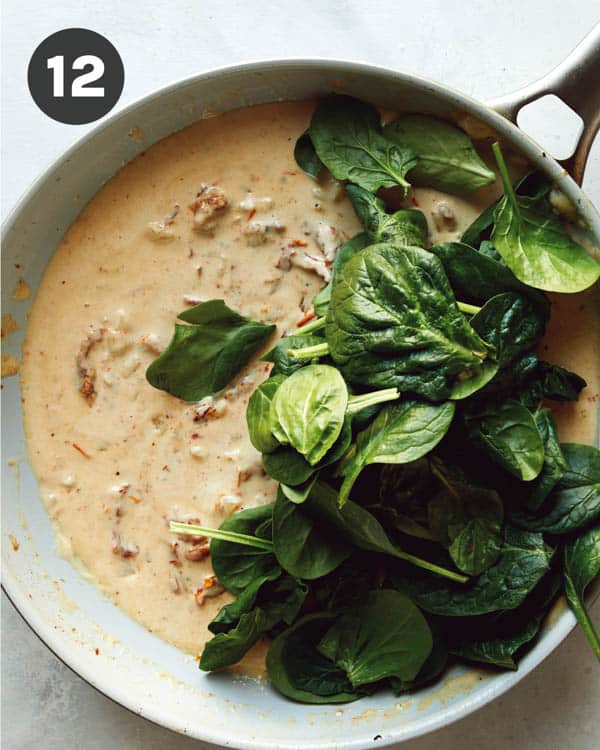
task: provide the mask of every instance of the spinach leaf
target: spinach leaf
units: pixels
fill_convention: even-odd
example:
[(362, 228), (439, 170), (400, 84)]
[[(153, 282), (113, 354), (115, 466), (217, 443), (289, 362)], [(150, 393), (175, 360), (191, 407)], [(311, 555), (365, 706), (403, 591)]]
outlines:
[(297, 504), (302, 504), (307, 499), (318, 476), (318, 471), (314, 475), (305, 482), (299, 485), (295, 486), (280, 484), (280, 489), (284, 496), (291, 502)]
[(535, 348), (543, 336), (548, 316), (547, 312), (541, 313), (540, 308), (525, 296), (515, 292), (505, 292), (492, 297), (471, 319), (471, 325), (479, 335), (484, 340), (494, 348), (494, 357), (502, 368), (525, 353)]
[(553, 550), (546, 545), (541, 534), (531, 533), (505, 526), (502, 553), (496, 563), (485, 571), (471, 584), (461, 586), (416, 569), (411, 569), (410, 573), (401, 571), (393, 575), (393, 581), (396, 588), (410, 596), (421, 609), (434, 614), (453, 617), (479, 615), (491, 612), (514, 609), (520, 605), (528, 594), (548, 571)]
[(550, 291), (569, 293), (581, 291), (591, 286), (600, 276), (600, 264), (581, 246), (572, 240), (563, 228), (559, 220), (552, 212), (549, 206), (532, 206), (530, 200), (518, 196), (513, 189), (507, 169), (497, 142), (493, 147), (503, 181), (505, 194), (494, 212), (495, 225), (492, 234), (494, 245), (508, 266), (521, 281), (533, 287)]
[(348, 393), (346, 385), (340, 373), (336, 368), (326, 365), (308, 365), (289, 376), (278, 388), (272, 401), (271, 412), (272, 434), (282, 444), (288, 444), (304, 456), (311, 466), (316, 466), (337, 440), (343, 427), (348, 400)]
[(346, 541), (339, 538), (333, 538), (315, 522), (315, 519), (305, 512), (302, 506), (289, 501), (280, 490), (273, 511), (273, 530), (274, 552), (281, 567), (293, 576), (307, 580), (313, 580), (326, 575), (337, 568), (352, 553), (352, 546)]
[(273, 362), (274, 366), (271, 371), (271, 377), (282, 375), (288, 376), (297, 370), (306, 365), (306, 361), (290, 358), (287, 353), (289, 349), (300, 349), (316, 345), (322, 343), (323, 339), (317, 336), (308, 334), (294, 334), (281, 339), (277, 343), (274, 347), (261, 357), (261, 361)]
[(416, 163), (414, 153), (410, 148), (399, 146), (384, 138), (381, 132), (380, 115), (376, 108), (369, 104), (347, 96), (332, 95), (321, 101), (313, 115), (309, 131), (312, 142), (319, 158), (337, 179), (346, 179), (374, 193), (381, 187), (392, 187), (399, 185), (406, 189), (410, 186), (405, 177), (407, 173)]
[(526, 407), (515, 401), (508, 401), (500, 405), (492, 405), (479, 413), (474, 417), (467, 417), (467, 425), (470, 438), (480, 446), (493, 460), (519, 479), (529, 482), (539, 475), (544, 463), (544, 445), (532, 414)]
[(410, 170), (409, 177), (414, 184), (434, 188), (444, 192), (461, 194), (472, 191), (495, 180), (495, 173), (489, 169), (476, 152), (470, 139), (461, 129), (435, 117), (417, 114), (405, 114), (384, 127), (384, 135), (400, 145), (410, 147), (417, 155), (417, 164)]
[(536, 425), (544, 444), (544, 464), (541, 473), (534, 482), (525, 504), (529, 511), (537, 511), (548, 495), (563, 476), (567, 469), (567, 463), (560, 445), (552, 413), (546, 408), (540, 408), (534, 414)]
[(441, 400), (447, 397), (457, 376), (482, 362), (487, 356), (487, 346), (474, 331), (456, 305), (453, 294), (440, 261), (428, 251), (414, 247), (398, 248), (388, 243), (367, 247), (345, 264), (333, 279), (332, 301), (327, 314), (326, 336), (331, 356), (349, 382), (364, 386), (395, 387), (421, 395), (432, 400)]
[(448, 657), (448, 649), (438, 622), (437, 618), (430, 618), (428, 622), (431, 632), (433, 640), (432, 650), (424, 663), (415, 678), (411, 680), (403, 680), (396, 677), (390, 678), (390, 685), (394, 692), (398, 695), (405, 692), (415, 690), (434, 681), (443, 671), (447, 663)]
[(426, 620), (409, 598), (394, 590), (380, 590), (371, 592), (363, 604), (344, 613), (329, 629), (321, 639), (317, 647), (321, 654), (345, 670), (349, 680), (354, 688), (373, 683), (389, 677), (410, 681), (416, 677), (432, 650), (432, 635)]
[(285, 379), (285, 375), (276, 375), (263, 382), (252, 394), (248, 402), (246, 417), (250, 440), (252, 444), (258, 451), (267, 453), (276, 449), (279, 444), (272, 434), (273, 425), (271, 407), (274, 396), (278, 388)]
[(333, 613), (318, 613), (306, 616), (278, 635), (271, 644), (266, 660), (267, 671), (272, 684), (278, 691), (290, 699), (304, 703), (343, 703), (353, 701), (360, 697), (361, 693), (354, 692), (345, 672), (317, 651), (316, 645), (337, 616)]
[(519, 400), (531, 408), (535, 408), (543, 399), (563, 401), (577, 400), (581, 391), (587, 384), (585, 380), (575, 373), (559, 366), (540, 361), (534, 370), (530, 372), (521, 387), (519, 394)]
[(146, 378), (151, 385), (183, 400), (193, 402), (215, 393), (224, 388), (247, 363), (251, 357), (271, 336), (276, 327), (250, 320), (229, 309), (222, 300), (212, 300), (192, 307), (179, 314), (178, 318), (193, 325), (175, 325), (175, 331), (169, 346), (146, 369)]
[(570, 606), (582, 627), (596, 657), (600, 663), (600, 637), (590, 618), (585, 606), (584, 597), (585, 590), (600, 572), (600, 525), (589, 530), (574, 540), (567, 543), (564, 552), (564, 579), (566, 596)]
[(227, 632), (233, 628), (239, 621), (243, 614), (250, 612), (253, 608), (258, 595), (261, 589), (266, 583), (277, 579), (273, 579), (272, 575), (264, 575), (255, 579), (230, 603), (222, 607), (217, 614), (209, 624), (208, 629), (211, 633), (215, 634)]
[(323, 166), (315, 150), (311, 140), (309, 132), (305, 131), (296, 142), (294, 150), (294, 158), (299, 167), (307, 174), (315, 179), (318, 179)]
[(454, 292), (461, 300), (478, 304), (483, 304), (496, 295), (506, 292), (515, 292), (529, 296), (538, 304), (541, 310), (548, 310), (548, 303), (542, 291), (532, 289), (519, 281), (508, 267), (478, 251), (463, 242), (447, 242), (433, 246), (431, 250), (441, 261)]
[(315, 466), (311, 466), (305, 458), (293, 448), (286, 446), (281, 446), (271, 453), (262, 455), (263, 465), (268, 474), (274, 479), (290, 487), (296, 487), (303, 485), (321, 469), (337, 461), (345, 454), (349, 447), (352, 439), (352, 421), (346, 417), (339, 437), (336, 442), (320, 462)]
[[(494, 246), (488, 241), (494, 222), (494, 212), (501, 200), (501, 199), (487, 207), (467, 229), (461, 237), (461, 242), (476, 248), (479, 247), (480, 252), (487, 252), (487, 248), (484, 248), (484, 244)], [(538, 172), (531, 172), (523, 177), (516, 183), (515, 190), (518, 195), (530, 198), (529, 204), (534, 206), (542, 201), (549, 192), (552, 186), (545, 174)]]
[(219, 670), (237, 663), (262, 635), (281, 623), (291, 624), (297, 616), (306, 596), (307, 588), (292, 578), (285, 576), (270, 587), (268, 599), (248, 612), (244, 612), (235, 626), (225, 631), (220, 632), (207, 642), (203, 650), (199, 665), (202, 670), (207, 671)]
[[(212, 566), (219, 581), (223, 586), (234, 594), (239, 595), (257, 579), (264, 576), (273, 581), (282, 573), (275, 556), (272, 552), (231, 542), (213, 539), (210, 546)], [(224, 520), (220, 527), (221, 530), (237, 532), (243, 534), (254, 535), (258, 527), (266, 521), (271, 521), (273, 510), (273, 502), (271, 504), (243, 510)]]
[(391, 464), (409, 463), (430, 452), (445, 435), (452, 421), (454, 413), (454, 404), (447, 402), (437, 405), (411, 400), (406, 400), (384, 407), (379, 413), (373, 422), (357, 436), (356, 443), (341, 462), (340, 471), (344, 479), (340, 492), (339, 501), (342, 505), (346, 501), (357, 478), (365, 466), (376, 463)]
[(501, 528), (504, 512), (502, 501), (496, 491), (472, 483), (458, 470), (446, 466), (436, 457), (430, 462), (433, 472), (441, 482), (442, 488), (429, 501), (427, 509), (429, 530), (433, 538), (449, 549), (450, 557), (459, 569), (471, 576), (478, 575), (495, 563), (501, 554), (502, 542)]
[[(352, 238), (341, 245), (336, 255), (332, 268), (332, 279), (338, 270), (355, 254), (371, 243), (370, 239), (365, 231), (356, 235)], [(332, 283), (330, 282), (313, 298), (312, 302), (315, 312), (319, 316), (326, 316), (331, 297)]]
[(392, 542), (378, 520), (368, 511), (350, 499), (340, 508), (337, 494), (330, 486), (318, 481), (303, 507), (307, 513), (336, 530), (358, 548), (363, 550), (392, 556), (455, 581), (465, 583), (466, 577), (408, 553)]
[(488, 664), (501, 668), (512, 670), (517, 670), (516, 657), (537, 634), (543, 619), (558, 591), (560, 578), (556, 573), (551, 571), (540, 582), (520, 606), (513, 610), (492, 615), (485, 615), (468, 619), (461, 628), (451, 627), (454, 637), (450, 647), (451, 653), (467, 660)]
[(498, 372), (499, 368), (499, 363), (490, 357), (481, 364), (471, 367), (458, 375), (449, 393), (448, 398), (454, 401), (462, 400), (472, 395), (483, 388), (492, 381)]
[(585, 527), (595, 522), (600, 516), (600, 451), (591, 446), (568, 443), (561, 444), (562, 452), (567, 464), (567, 469), (542, 507), (542, 514), (532, 515), (518, 509), (513, 509), (510, 517), (512, 523), (524, 529), (560, 535), (569, 533)]
[(360, 186), (350, 184), (346, 186), (346, 191), (350, 198), (355, 211), (372, 243), (389, 242), (399, 245), (407, 245), (421, 247), (425, 247), (428, 235), (427, 220), (421, 211), (413, 209), (402, 209), (391, 214), (386, 213), (384, 201)]

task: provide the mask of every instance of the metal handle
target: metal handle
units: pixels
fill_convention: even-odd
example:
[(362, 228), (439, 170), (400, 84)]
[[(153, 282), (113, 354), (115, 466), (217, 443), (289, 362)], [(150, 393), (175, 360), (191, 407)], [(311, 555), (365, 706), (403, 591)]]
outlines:
[(600, 24), (598, 24), (559, 65), (540, 79), (519, 90), (491, 101), (490, 106), (515, 124), (520, 110), (523, 106), (548, 94), (554, 94), (563, 101), (580, 116), (583, 122), (583, 128), (573, 154), (569, 158), (559, 162), (571, 175), (577, 184), (581, 185), (588, 156), (596, 134), (600, 128)]

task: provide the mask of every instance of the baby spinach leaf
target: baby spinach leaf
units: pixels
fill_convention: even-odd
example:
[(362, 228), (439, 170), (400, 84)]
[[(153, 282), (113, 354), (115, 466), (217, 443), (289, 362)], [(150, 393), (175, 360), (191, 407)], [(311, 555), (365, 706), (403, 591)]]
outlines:
[(525, 481), (530, 481), (539, 475), (544, 463), (544, 445), (533, 416), (526, 407), (515, 401), (509, 401), (497, 406), (492, 406), (481, 412), (474, 418), (466, 418), (470, 438), (481, 446), (490, 457), (513, 475)]
[(432, 682), (440, 676), (446, 666), (448, 658), (448, 649), (442, 634), (440, 626), (435, 618), (430, 618), (428, 622), (432, 635), (433, 643), (431, 652), (414, 679), (410, 680), (403, 680), (396, 677), (390, 678), (390, 685), (394, 692), (398, 695), (405, 692), (415, 690)]
[[(483, 246), (489, 238), (494, 222), (494, 212), (501, 199), (487, 207), (467, 229), (461, 237), (461, 242), (487, 253)], [(519, 179), (515, 186), (515, 192), (530, 199), (529, 204), (534, 206), (542, 201), (550, 190), (552, 186), (547, 177), (542, 172), (532, 172)]]
[(307, 174), (315, 179), (318, 179), (323, 166), (315, 150), (311, 140), (309, 132), (305, 131), (296, 142), (294, 150), (294, 158), (299, 167)]
[(356, 443), (341, 462), (340, 471), (344, 479), (340, 492), (339, 501), (342, 505), (346, 501), (357, 478), (365, 466), (376, 463), (395, 464), (411, 462), (430, 452), (445, 435), (452, 421), (454, 413), (454, 404), (447, 402), (437, 405), (411, 400), (406, 400), (401, 402), (384, 407), (370, 425), (357, 436)]
[[(213, 539), (210, 546), (212, 566), (219, 582), (232, 593), (239, 595), (258, 578), (265, 576), (272, 581), (280, 575), (281, 571), (273, 552), (230, 542)], [(273, 503), (243, 510), (225, 519), (219, 529), (250, 535), (254, 535), (258, 527), (266, 521), (271, 521), (273, 510)]]
[(267, 582), (278, 579), (273, 579), (272, 575), (264, 575), (255, 579), (230, 603), (222, 607), (217, 614), (209, 624), (208, 629), (211, 633), (216, 634), (229, 631), (238, 623), (242, 615), (250, 612), (253, 608), (260, 590)]
[(543, 576), (548, 572), (553, 550), (546, 545), (541, 534), (531, 533), (505, 526), (502, 553), (496, 563), (485, 571), (473, 582), (463, 586), (458, 586), (452, 582), (416, 569), (411, 569), (409, 573), (399, 572), (393, 576), (394, 585), (413, 599), (420, 608), (431, 613), (450, 617), (479, 615), (518, 607)]
[(471, 483), (461, 472), (442, 463), (438, 458), (431, 460), (432, 471), (440, 480), (442, 488), (429, 501), (427, 510), (428, 516), (428, 524), (432, 537), (448, 548), (450, 557), (459, 569), (471, 576), (478, 575), (495, 563), (501, 554), (502, 542), (501, 526), (504, 514), (503, 505), (498, 493), (494, 490)]
[(440, 261), (428, 251), (414, 247), (398, 248), (388, 243), (367, 247), (348, 261), (334, 277), (331, 304), (327, 315), (326, 336), (331, 356), (349, 382), (362, 386), (391, 387), (413, 392), (432, 400), (447, 398), (456, 376), (486, 359), (488, 346), (478, 336), (458, 309)]
[[(338, 270), (355, 254), (371, 243), (369, 236), (365, 231), (356, 235), (342, 244), (339, 248), (332, 266), (332, 279)], [(319, 316), (326, 316), (331, 297), (332, 282), (330, 282), (313, 298), (312, 302), (315, 312)]]
[(584, 596), (585, 590), (600, 572), (600, 525), (590, 529), (574, 540), (568, 542), (565, 547), (564, 554), (564, 579), (566, 596), (570, 606), (582, 627), (596, 657), (600, 663), (600, 636), (590, 618), (585, 606)]
[(411, 681), (416, 677), (432, 650), (432, 635), (426, 620), (409, 598), (394, 590), (371, 591), (363, 604), (346, 612), (332, 625), (321, 639), (317, 647), (322, 655), (344, 669), (354, 689), (390, 677), (395, 677), (404, 681)]
[(330, 525), (361, 550), (389, 555), (453, 580), (464, 583), (466, 577), (406, 552), (392, 542), (378, 520), (367, 510), (350, 500), (340, 507), (337, 494), (332, 488), (322, 482), (317, 482), (302, 508), (322, 522)]
[(530, 200), (518, 196), (513, 189), (507, 169), (497, 142), (493, 147), (503, 181), (505, 195), (496, 208), (494, 214), (495, 225), (492, 234), (494, 245), (508, 266), (521, 281), (533, 287), (550, 291), (569, 293), (581, 291), (591, 286), (600, 276), (600, 264), (585, 249), (570, 238), (549, 206), (532, 206)]
[(286, 446), (281, 446), (271, 453), (262, 455), (264, 468), (273, 479), (294, 488), (304, 484), (321, 469), (337, 461), (345, 454), (349, 447), (352, 439), (352, 421), (346, 417), (340, 434), (336, 442), (321, 461), (315, 466), (311, 466), (305, 458), (293, 448)]
[(414, 153), (410, 148), (399, 146), (381, 135), (380, 115), (376, 108), (369, 104), (347, 96), (333, 95), (321, 100), (313, 115), (309, 131), (312, 142), (319, 158), (336, 178), (342, 180), (346, 179), (374, 193), (381, 187), (392, 187), (399, 185), (407, 189), (409, 185), (405, 175), (416, 163)]
[(534, 414), (536, 425), (544, 444), (544, 463), (541, 473), (533, 483), (531, 491), (526, 500), (527, 509), (534, 512), (538, 510), (548, 495), (562, 477), (567, 469), (567, 463), (560, 445), (552, 413), (546, 408), (540, 408)]
[(417, 163), (410, 171), (409, 177), (414, 184), (434, 188), (445, 192), (461, 194), (472, 191), (495, 180), (495, 173), (482, 161), (466, 133), (454, 125), (429, 115), (413, 114), (405, 114), (384, 127), (384, 135), (399, 145), (411, 147), (417, 157)]
[(581, 391), (587, 384), (585, 380), (575, 373), (559, 366), (540, 361), (533, 371), (529, 372), (520, 389), (519, 400), (529, 407), (534, 409), (544, 399), (563, 401), (577, 401)]
[(261, 357), (261, 361), (273, 362), (274, 365), (271, 371), (271, 377), (282, 375), (289, 376), (294, 372), (307, 364), (306, 360), (291, 359), (287, 353), (289, 349), (300, 349), (316, 345), (322, 343), (323, 339), (317, 336), (308, 334), (296, 334), (285, 337), (279, 340), (276, 345)]
[(276, 375), (263, 382), (252, 394), (248, 402), (246, 417), (250, 440), (252, 444), (258, 451), (267, 453), (276, 449), (279, 444), (272, 434), (273, 425), (271, 407), (273, 398), (278, 388), (285, 379), (285, 375)]
[(496, 295), (506, 292), (515, 292), (529, 296), (544, 310), (548, 310), (548, 303), (542, 291), (532, 289), (519, 281), (508, 267), (478, 251), (463, 242), (447, 242), (433, 246), (431, 250), (441, 261), (454, 292), (461, 300), (478, 304), (483, 304)]
[(304, 601), (307, 591), (306, 586), (289, 577), (285, 576), (270, 586), (267, 599), (249, 611), (242, 613), (236, 625), (226, 631), (221, 631), (206, 643), (199, 664), (200, 668), (205, 671), (219, 670), (237, 663), (262, 635), (281, 623), (291, 624), (297, 616)]
[(315, 473), (312, 477), (302, 484), (295, 486), (291, 486), (283, 484), (280, 484), (281, 493), (291, 502), (297, 504), (302, 504), (307, 498), (319, 474)]
[(504, 292), (489, 299), (477, 314), (471, 318), (471, 325), (479, 335), (484, 340), (494, 348), (494, 357), (502, 368), (525, 353), (535, 348), (543, 336), (548, 316), (546, 311), (542, 313), (539, 307), (526, 297), (516, 292)]
[(174, 335), (167, 349), (154, 360), (146, 370), (146, 378), (151, 385), (183, 400), (191, 402), (200, 400), (223, 389), (247, 363), (251, 357), (271, 336), (276, 327), (247, 319), (227, 307), (222, 300), (212, 300), (192, 307), (179, 314), (178, 318), (192, 325), (176, 324)]
[(427, 222), (424, 215), (421, 211), (413, 209), (402, 209), (391, 214), (386, 213), (384, 201), (358, 185), (348, 184), (346, 189), (357, 215), (364, 227), (371, 243), (390, 242), (399, 245), (407, 245), (421, 247), (426, 247), (428, 232)]
[(280, 693), (293, 700), (308, 704), (341, 703), (353, 701), (360, 697), (361, 693), (354, 691), (345, 671), (319, 653), (316, 646), (323, 634), (334, 621), (336, 616), (334, 613), (318, 613), (304, 617), (276, 637), (270, 647), (266, 660), (267, 671), (272, 684)]
[(499, 363), (493, 359), (489, 358), (481, 364), (473, 366), (458, 375), (454, 383), (448, 396), (449, 399), (455, 401), (463, 400), (485, 387), (497, 375), (499, 368)]
[(293, 576), (307, 580), (313, 580), (326, 575), (337, 568), (352, 552), (352, 546), (346, 541), (339, 538), (333, 538), (308, 514), (304, 511), (303, 506), (290, 502), (280, 490), (273, 511), (273, 530), (274, 552), (281, 567)]
[(554, 534), (566, 534), (588, 526), (600, 518), (600, 451), (591, 446), (568, 443), (561, 444), (562, 452), (567, 464), (567, 469), (542, 507), (541, 514), (533, 515), (515, 508), (511, 513), (511, 522), (520, 527), (528, 530)]
[(537, 634), (543, 619), (558, 591), (560, 580), (559, 575), (552, 571), (542, 579), (519, 607), (505, 612), (471, 618), (464, 623), (464, 627), (453, 627), (454, 638), (450, 648), (452, 653), (467, 660), (488, 664), (501, 668), (512, 670), (517, 670), (516, 657)]
[(278, 388), (273, 399), (271, 420), (273, 436), (282, 444), (289, 444), (303, 456), (311, 466), (316, 466), (334, 444), (342, 431), (348, 400), (347, 387), (340, 373), (336, 368), (326, 365), (308, 365), (289, 376)]

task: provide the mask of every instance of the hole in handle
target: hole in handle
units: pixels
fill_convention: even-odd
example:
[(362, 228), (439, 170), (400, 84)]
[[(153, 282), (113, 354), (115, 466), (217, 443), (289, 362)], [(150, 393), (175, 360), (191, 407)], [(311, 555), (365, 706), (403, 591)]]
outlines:
[(549, 94), (523, 106), (517, 114), (517, 123), (523, 130), (540, 144), (556, 159), (563, 160), (569, 158), (574, 153), (584, 126), (582, 118), (555, 94)]

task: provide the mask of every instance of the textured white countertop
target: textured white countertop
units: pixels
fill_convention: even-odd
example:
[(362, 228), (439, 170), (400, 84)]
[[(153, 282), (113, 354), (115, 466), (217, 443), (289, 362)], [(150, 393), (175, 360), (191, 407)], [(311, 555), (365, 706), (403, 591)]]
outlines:
[[(600, 18), (598, 0), (561, 4), (544, 0), (417, 0), (280, 0), (276, 3), (263, 0), (225, 0), (221, 3), (186, 0), (163, 2), (103, 0), (6, 0), (2, 5), (2, 217), (6, 216), (33, 178), (92, 126), (68, 126), (49, 120), (31, 101), (26, 82), (27, 63), (38, 42), (61, 28), (81, 26), (106, 35), (118, 49), (125, 64), (125, 86), (118, 108), (170, 82), (212, 68), (254, 59), (286, 57), (332, 57), (361, 60), (433, 78), (483, 100), (511, 91), (537, 78), (561, 60)], [(3, 596), (2, 607), (2, 746), (4, 750), (180, 750), (209, 746), (173, 734), (123, 710), (80, 680), (40, 643)], [(405, 750), (424, 750), (441, 746), (446, 750), (485, 746), (487, 750), (591, 750), (599, 747), (600, 671), (578, 630), (551, 657), (507, 695), (451, 727), (402, 745)], [(591, 198), (600, 204), (600, 137), (593, 151), (584, 186)], [(600, 601), (591, 613), (600, 620)], [(532, 116), (535, 124), (542, 125), (544, 118)]]

